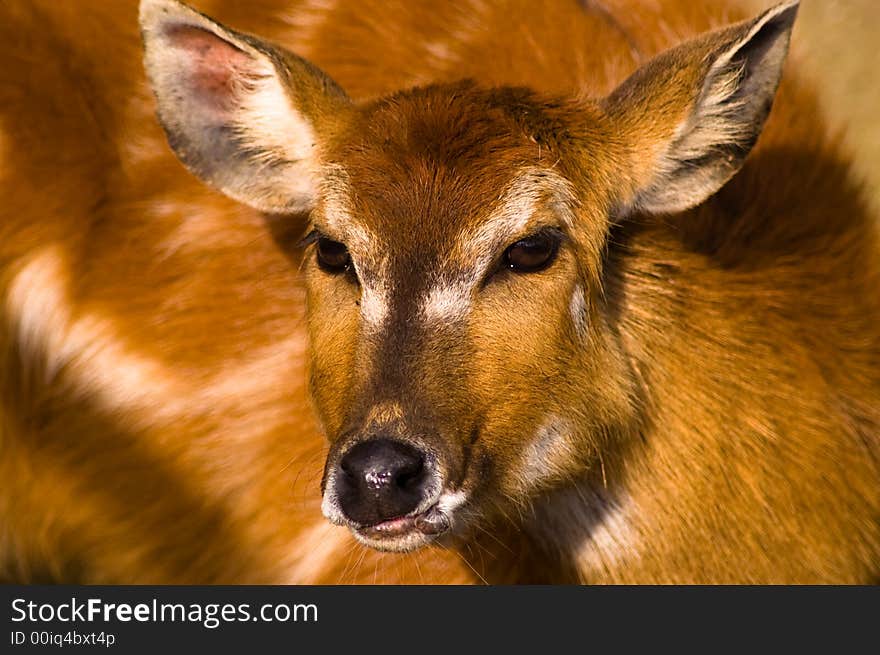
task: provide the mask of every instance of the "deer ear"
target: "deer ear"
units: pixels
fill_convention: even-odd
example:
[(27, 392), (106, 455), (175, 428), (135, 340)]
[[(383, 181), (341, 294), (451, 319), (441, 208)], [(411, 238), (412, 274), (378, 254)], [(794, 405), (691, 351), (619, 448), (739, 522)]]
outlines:
[(278, 213), (302, 211), (311, 208), (316, 186), (317, 146), (323, 135), (351, 105), (342, 90), (326, 75), (306, 61), (279, 48), (224, 27), (175, 0), (141, 0), (140, 21), (145, 47), (145, 67), (157, 99), (159, 117), (174, 151), (191, 171), (232, 198), (264, 211)]
[(633, 74), (603, 102), (620, 134), (626, 135), (627, 158), (636, 177), (630, 200), (633, 208), (650, 213), (675, 213), (698, 205), (722, 187), (739, 169), (758, 138), (771, 107), (780, 79), (799, 2), (795, 0), (774, 7), (756, 18), (687, 42), (658, 56)]

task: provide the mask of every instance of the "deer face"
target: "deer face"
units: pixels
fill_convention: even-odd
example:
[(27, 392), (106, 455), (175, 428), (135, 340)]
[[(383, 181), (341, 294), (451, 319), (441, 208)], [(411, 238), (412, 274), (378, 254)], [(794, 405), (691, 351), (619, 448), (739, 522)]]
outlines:
[(310, 211), (306, 256), (313, 397), (331, 446), (325, 468), (323, 510), (331, 521), (350, 526), (362, 542), (386, 550), (411, 550), (443, 534), (464, 534), (474, 522), (579, 476), (593, 466), (608, 439), (636, 420), (635, 384), (610, 311), (603, 254), (612, 220), (624, 220), (630, 211), (673, 213), (699, 204), (734, 174), (758, 136), (777, 85), (796, 5), (782, 6), (750, 21), (684, 45), (648, 63), (607, 99), (591, 102), (558, 101), (516, 89), (487, 90), (465, 83), (410, 90), (364, 105), (353, 104), (330, 79), (307, 62), (276, 47), (226, 29), (173, 0), (143, 0), (141, 7), (147, 66), (159, 103), (159, 114), (174, 149), (189, 168), (231, 196), (267, 212)]
[[(523, 132), (509, 94), (488, 93), (468, 86), (419, 90), (365, 107), (328, 152), (319, 198), (312, 216), (308, 277), (314, 396), (332, 445), (325, 474), (324, 512), (334, 521), (353, 526), (364, 541), (381, 548), (409, 548), (447, 530), (467, 513), (483, 511), (483, 503), (530, 492), (538, 485), (574, 473), (590, 449), (575, 426), (585, 390), (597, 406), (606, 403), (604, 389), (591, 393), (581, 378), (583, 349), (597, 340), (592, 293), (597, 281), (589, 276), (606, 221), (593, 220), (546, 144), (542, 149)], [(531, 111), (540, 116), (546, 111), (535, 101)], [(520, 108), (529, 98), (516, 96)]]

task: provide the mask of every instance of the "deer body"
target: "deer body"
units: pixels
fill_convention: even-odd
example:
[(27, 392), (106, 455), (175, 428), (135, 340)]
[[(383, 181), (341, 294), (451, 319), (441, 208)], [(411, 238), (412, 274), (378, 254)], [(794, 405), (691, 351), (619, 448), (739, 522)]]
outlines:
[[(405, 2), (198, 4), (197, 8), (256, 39), (228, 29), (170, 0), (145, 0), (141, 7), (147, 68), (170, 144), (190, 170), (244, 205), (225, 198), (183, 171), (165, 144), (141, 67), (135, 7), (4, 7), (9, 69), (0, 80), (4, 206), (0, 223), (2, 503), (4, 576), (14, 579), (156, 582), (460, 581), (472, 577), (497, 582), (867, 582), (880, 574), (880, 253), (875, 224), (850, 177), (846, 155), (821, 122), (813, 93), (788, 69), (774, 97), (795, 9), (790, 5), (752, 19), (721, 3), (659, 2), (457, 3), (436, 7)], [(355, 548), (345, 529), (327, 525), (321, 513), (380, 550), (411, 550), (435, 541), (461, 556), (428, 547), (400, 556)], [(16, 44), (39, 25), (36, 48)], [(308, 232), (306, 253), (292, 246)]]
[(105, 583), (240, 583), (463, 582), (474, 576), (457, 557), (426, 551), (420, 561), (367, 552), (321, 516), (318, 487), (325, 446), (313, 423), (305, 388), (304, 295), (297, 266), (282, 254), (258, 214), (208, 190), (177, 164), (154, 118), (154, 101), (144, 77), (136, 2), (110, 3), (6, 2), (0, 10), (6, 65), (0, 76), (0, 149), (4, 153), (0, 183), (5, 198), (0, 215), (0, 460), (0, 555), (3, 580)]

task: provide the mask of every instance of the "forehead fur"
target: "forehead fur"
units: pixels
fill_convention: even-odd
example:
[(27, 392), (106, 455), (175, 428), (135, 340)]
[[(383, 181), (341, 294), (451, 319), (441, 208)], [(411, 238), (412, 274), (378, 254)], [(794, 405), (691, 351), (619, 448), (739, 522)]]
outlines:
[[(567, 177), (566, 141), (572, 140), (562, 118), (575, 108), (563, 102), (542, 100), (525, 90), (513, 89), (481, 90), (468, 82), (410, 90), (363, 107), (356, 121), (338, 138), (327, 154), (330, 162), (344, 162), (348, 210), (380, 242), (393, 235), (398, 250), (409, 240), (423, 248), (425, 243), (451, 243), (502, 202), (516, 180), (528, 179), (536, 197), (541, 196), (541, 189)], [(548, 171), (547, 175), (524, 175), (524, 171)]]

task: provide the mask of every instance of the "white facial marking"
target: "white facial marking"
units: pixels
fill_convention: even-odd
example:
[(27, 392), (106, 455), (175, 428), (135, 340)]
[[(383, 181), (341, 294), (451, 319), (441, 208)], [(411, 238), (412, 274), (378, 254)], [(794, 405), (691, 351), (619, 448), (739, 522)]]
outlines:
[(471, 291), (472, 285), (470, 281), (453, 284), (439, 284), (430, 289), (422, 300), (420, 309), (423, 319), (429, 322), (440, 321), (449, 322), (461, 320), (466, 317), (471, 307)]
[(352, 194), (348, 181), (348, 173), (339, 165), (328, 165), (323, 170), (322, 174), (325, 181), (322, 186), (319, 210), (327, 229), (331, 231), (330, 237), (339, 240), (345, 244), (352, 256), (352, 260), (362, 287), (360, 306), (361, 316), (366, 326), (372, 331), (380, 331), (388, 317), (390, 301), (390, 292), (388, 287), (382, 280), (385, 263), (381, 257), (370, 257), (371, 264), (377, 269), (369, 276), (377, 281), (368, 281), (358, 268), (361, 258), (369, 255), (379, 245), (379, 240), (356, 220), (351, 200)]
[(494, 262), (499, 250), (515, 238), (521, 236), (540, 208), (546, 206), (554, 210), (563, 225), (571, 223), (570, 207), (574, 204), (570, 184), (564, 178), (549, 170), (528, 167), (501, 194), (497, 205), (490, 215), (475, 228), (464, 230), (458, 237), (459, 252), (472, 263), (470, 276), (459, 281), (439, 283), (431, 288), (421, 301), (420, 312), (425, 321), (461, 321), (470, 312), (473, 289), (485, 276), (488, 268)]
[(384, 288), (369, 287), (364, 285), (362, 286), (361, 301), (361, 315), (364, 322), (374, 331), (379, 331), (384, 324), (387, 318), (389, 309), (389, 302), (387, 294)]
[[(451, 282), (439, 282), (430, 288), (420, 301), (419, 310), (421, 318), (428, 322), (455, 322), (463, 320), (469, 314), (474, 287), (480, 283), (501, 248), (509, 241), (521, 235), (540, 208), (545, 207), (554, 210), (557, 220), (564, 226), (574, 221), (571, 214), (574, 198), (570, 183), (553, 171), (537, 168), (526, 168), (501, 195), (497, 205), (487, 219), (474, 229), (464, 230), (458, 237), (457, 251), (471, 263), (470, 275)], [(318, 209), (329, 231), (348, 246), (357, 269), (359, 258), (373, 253), (379, 246), (378, 238), (355, 220), (355, 212), (352, 207), (352, 195), (347, 172), (339, 165), (327, 165), (322, 172), (324, 180)], [(388, 319), (391, 291), (387, 283), (367, 282), (360, 275), (362, 284), (361, 313), (364, 323), (373, 331), (379, 331)], [(385, 263), (380, 257), (371, 256), (372, 277), (380, 279), (388, 273), (383, 270)]]
[(437, 502), (438, 509), (452, 519), (453, 512), (468, 500), (469, 494), (461, 490), (455, 491), (447, 491), (443, 492)]
[(570, 311), (573, 323), (578, 334), (582, 338), (585, 336), (587, 328), (587, 309), (585, 293), (582, 285), (577, 284), (573, 292), (570, 304)]
[(333, 475), (329, 475), (326, 484), (323, 495), (321, 506), (321, 510), (324, 517), (328, 519), (331, 523), (338, 525), (349, 525), (350, 523), (344, 515), (339, 507), (338, 499), (335, 487), (335, 480)]
[[(609, 569), (623, 565), (639, 557), (638, 546), (639, 534), (633, 524), (632, 517), (639, 515), (631, 498), (625, 494), (615, 499), (615, 503), (602, 505), (600, 519), (591, 526), (589, 536), (582, 544), (577, 553), (577, 558), (586, 570), (598, 570)], [(601, 502), (598, 498), (595, 502)]]
[(536, 431), (534, 437), (524, 451), (517, 477), (526, 491), (541, 483), (554, 480), (566, 474), (567, 466), (576, 457), (570, 439), (573, 428), (572, 424), (567, 420), (555, 415), (549, 415)]
[(326, 165), (321, 170), (322, 183), (320, 190), (320, 200), (317, 208), (327, 227), (332, 232), (329, 236), (344, 243), (352, 253), (369, 253), (371, 248), (377, 246), (379, 242), (375, 235), (370, 233), (363, 225), (356, 220), (356, 212), (353, 207), (352, 194), (347, 171), (339, 165)]
[(501, 195), (497, 206), (490, 216), (475, 229), (463, 232), (459, 240), (474, 259), (480, 262), (483, 270), (497, 254), (498, 249), (513, 239), (524, 236), (523, 232), (539, 209), (545, 207), (553, 211), (556, 220), (564, 227), (573, 224), (572, 209), (576, 203), (571, 183), (553, 171), (539, 168), (527, 168), (511, 183)]

